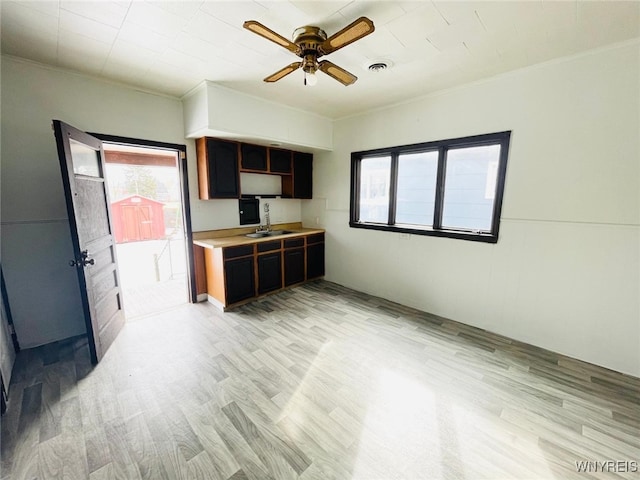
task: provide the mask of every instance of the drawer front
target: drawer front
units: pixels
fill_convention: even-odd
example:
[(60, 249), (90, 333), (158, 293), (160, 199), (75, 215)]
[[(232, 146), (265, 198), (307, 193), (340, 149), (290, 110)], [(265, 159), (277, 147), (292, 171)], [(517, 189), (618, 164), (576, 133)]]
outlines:
[(281, 241), (279, 240), (277, 241), (276, 241), (257, 243), (258, 253), (265, 252), (276, 250), (279, 250), (281, 247)]
[(284, 242), (284, 247), (287, 248), (301, 247), (304, 246), (304, 238), (294, 238), (290, 239), (285, 239)]
[(239, 257), (248, 256), (253, 254), (253, 245), (243, 245), (241, 246), (224, 248), (223, 255), (224, 259), (236, 258)]
[(320, 234), (309, 235), (307, 238), (307, 243), (308, 245), (312, 244), (321, 243), (325, 241), (325, 237), (324, 233), (320, 233)]

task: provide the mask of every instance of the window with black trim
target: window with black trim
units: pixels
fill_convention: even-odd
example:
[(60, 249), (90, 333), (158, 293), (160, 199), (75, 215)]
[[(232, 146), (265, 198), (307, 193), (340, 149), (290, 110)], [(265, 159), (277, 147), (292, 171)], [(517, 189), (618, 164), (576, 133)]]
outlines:
[(493, 243), (497, 242), (511, 131), (351, 153), (351, 192), (350, 227), (391, 231), (395, 232), (448, 237)]

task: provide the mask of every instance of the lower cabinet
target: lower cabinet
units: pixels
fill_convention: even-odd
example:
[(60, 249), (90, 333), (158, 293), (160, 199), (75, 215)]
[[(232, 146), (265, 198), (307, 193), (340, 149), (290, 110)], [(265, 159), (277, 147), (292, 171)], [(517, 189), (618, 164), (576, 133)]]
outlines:
[(254, 273), (254, 260), (252, 256), (225, 261), (224, 265), (226, 289), (226, 304), (232, 304), (255, 296)]
[(275, 252), (257, 256), (258, 276), (258, 293), (262, 294), (282, 288), (282, 274), (281, 261), (282, 257), (281, 252)]
[(206, 275), (206, 289), (210, 302), (224, 309), (252, 298), (312, 279), (324, 276), (324, 234), (312, 234), (308, 235), (218, 248), (204, 248), (204, 259)]
[(324, 233), (321, 234), (309, 235), (306, 240), (307, 247), (306, 268), (307, 273), (306, 278), (311, 279), (324, 276), (325, 272), (325, 254)]
[(286, 239), (284, 242), (284, 282), (285, 286), (288, 286), (305, 281), (305, 246), (306, 238), (301, 237), (299, 238)]
[(325, 272), (324, 266), (324, 243), (318, 243), (307, 246), (307, 260), (306, 264), (307, 268), (307, 279), (311, 279), (324, 276)]
[(294, 248), (284, 250), (284, 282), (285, 286), (288, 286), (305, 281), (305, 252), (304, 248)]

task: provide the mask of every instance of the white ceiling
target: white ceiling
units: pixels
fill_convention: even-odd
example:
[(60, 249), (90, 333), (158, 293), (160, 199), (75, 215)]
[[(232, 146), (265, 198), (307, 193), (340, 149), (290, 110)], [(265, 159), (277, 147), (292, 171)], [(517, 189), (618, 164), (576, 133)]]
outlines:
[[(1, 46), (4, 53), (179, 97), (206, 79), (227, 87), (333, 118), (338, 118), (530, 65), (634, 38), (640, 37), (640, 1), (506, 1), (501, 2), (411, 1), (268, 1), (17, 1), (1, 0)], [(295, 72), (274, 84), (263, 83), (261, 79), (298, 59), (290, 52), (242, 28), (244, 20), (257, 20), (288, 38), (299, 25), (317, 25), (331, 35), (361, 15), (372, 18), (376, 29), (373, 34), (326, 57), (360, 78), (354, 85), (346, 87), (320, 72), (316, 87), (303, 87), (302, 71)], [(380, 58), (392, 62), (393, 68), (377, 73), (368, 71), (366, 67)]]

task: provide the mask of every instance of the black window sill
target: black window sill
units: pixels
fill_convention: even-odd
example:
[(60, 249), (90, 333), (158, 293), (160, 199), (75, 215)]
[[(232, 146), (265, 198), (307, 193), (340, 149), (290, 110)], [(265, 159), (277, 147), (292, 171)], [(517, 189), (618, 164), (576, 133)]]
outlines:
[(371, 223), (349, 222), (350, 227), (355, 228), (402, 233), (408, 234), (449, 238), (480, 242), (485, 243), (497, 243), (498, 239), (498, 235), (496, 234), (454, 230), (435, 230), (427, 227), (423, 228), (414, 228), (406, 226), (400, 226), (396, 225), (392, 226), (388, 225)]

